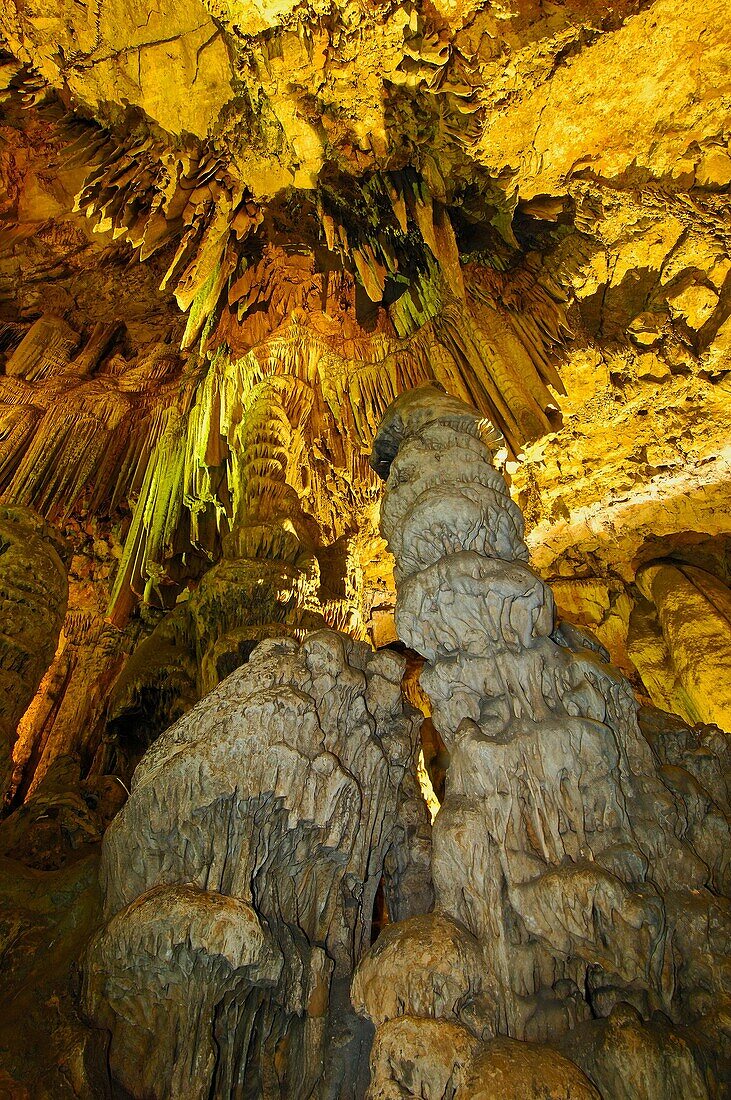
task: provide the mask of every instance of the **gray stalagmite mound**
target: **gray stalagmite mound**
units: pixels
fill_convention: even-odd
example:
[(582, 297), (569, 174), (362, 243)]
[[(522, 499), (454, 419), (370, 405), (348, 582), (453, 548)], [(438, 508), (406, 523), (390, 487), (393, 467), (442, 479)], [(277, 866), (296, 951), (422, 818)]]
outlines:
[(354, 1096), (369, 1044), (369, 1030), (350, 1010), (347, 990), (355, 963), (369, 944), (375, 896), (383, 878), (389, 911), (401, 919), (428, 910), (432, 902), (427, 815), (415, 778), (419, 720), (401, 693), (403, 659), (323, 629), (299, 643), (289, 638), (261, 642), (250, 658), (153, 744), (135, 771), (131, 797), (104, 837), (101, 873), (106, 924), (91, 944), (85, 965), (84, 1004), (92, 1021), (112, 1033), (109, 1059), (113, 1080), (134, 1097), (184, 1098)]

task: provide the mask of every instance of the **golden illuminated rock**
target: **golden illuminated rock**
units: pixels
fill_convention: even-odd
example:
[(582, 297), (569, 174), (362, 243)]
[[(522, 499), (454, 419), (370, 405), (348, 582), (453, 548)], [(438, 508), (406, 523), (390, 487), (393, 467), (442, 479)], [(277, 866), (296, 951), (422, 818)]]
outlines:
[(678, 566), (668, 563), (655, 563), (643, 567), (638, 577), (638, 582), (643, 592), (654, 604), (670, 658), (670, 663), (684, 689), (692, 717), (697, 721), (716, 724), (725, 730), (731, 728), (731, 591), (710, 574), (688, 565)]
[[(156, 1097), (261, 1096), (275, 1064), (277, 1096), (355, 1095), (359, 1063), (367, 1049), (363, 1025), (350, 1010), (347, 991), (354, 964), (369, 943), (375, 896), (382, 878), (387, 879), (390, 912), (404, 918), (428, 908), (432, 901), (427, 816), (415, 781), (418, 717), (400, 692), (404, 660), (389, 651), (376, 652), (329, 629), (312, 632), (300, 646), (292, 638), (268, 639), (255, 648), (248, 664), (238, 669), (151, 746), (136, 770), (130, 798), (105, 835), (100, 871), (105, 924), (91, 944), (84, 966), (84, 1005), (95, 1026), (111, 1031), (110, 1065), (113, 1082), (134, 1096)], [(189, 1036), (184, 1059), (176, 1053), (182, 1032)]]

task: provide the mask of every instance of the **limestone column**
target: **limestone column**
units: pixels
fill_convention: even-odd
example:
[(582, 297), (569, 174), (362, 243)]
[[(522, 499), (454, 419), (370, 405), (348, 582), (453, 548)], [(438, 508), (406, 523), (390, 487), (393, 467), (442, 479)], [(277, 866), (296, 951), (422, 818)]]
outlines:
[(477, 1036), (500, 1035), (536, 1042), (552, 1039), (627, 1002), (647, 1019), (658, 1009), (677, 1023), (699, 1021), (721, 1003), (725, 981), (715, 925), (731, 930), (719, 895), (728, 889), (730, 868), (724, 850), (729, 829), (721, 812), (682, 769), (661, 771), (637, 723), (637, 702), (628, 681), (609, 665), (593, 640), (556, 623), (551, 590), (529, 566), (521, 515), (492, 460), (500, 444), (478, 413), (431, 385), (398, 397), (387, 412), (374, 442), (373, 467), (387, 480), (381, 513), (382, 530), (394, 555), (397, 592), (395, 622), (400, 639), (426, 659), (420, 682), (430, 699), (433, 721), (450, 755), (444, 799), (434, 822), (432, 867), (437, 909), (432, 917), (389, 926), (359, 966), (352, 988), (353, 1004), (379, 1027), (395, 1015), (456, 1020)]
[(637, 582), (644, 595), (654, 604), (667, 648), (693, 717), (700, 722), (716, 724), (726, 730), (731, 730), (731, 591), (716, 577), (694, 566), (669, 561), (652, 563), (643, 567), (637, 575)]
[(264, 379), (248, 394), (243, 415), (231, 441), (232, 518), (230, 531), (223, 539), (223, 560), (211, 569), (190, 601), (197, 641), (201, 694), (208, 692), (247, 658), (252, 648), (264, 637), (292, 634), (325, 626), (318, 599), (320, 577), (314, 542), (295, 489), (288, 483), (288, 461), (293, 448), (293, 435), (310, 410), (296, 381), (276, 379)]

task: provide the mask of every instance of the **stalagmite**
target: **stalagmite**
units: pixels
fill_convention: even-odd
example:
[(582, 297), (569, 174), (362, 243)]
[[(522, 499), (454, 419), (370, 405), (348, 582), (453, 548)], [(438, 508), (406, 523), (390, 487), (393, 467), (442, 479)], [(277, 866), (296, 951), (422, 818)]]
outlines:
[(300, 644), (289, 638), (260, 643), (249, 660), (156, 741), (136, 769), (130, 799), (104, 837), (101, 871), (105, 924), (91, 944), (85, 967), (84, 1005), (94, 1023), (111, 1031), (110, 1064), (113, 1081), (136, 1098), (357, 1096), (369, 1034), (349, 1008), (348, 987), (355, 963), (369, 944), (376, 892), (385, 874), (390, 911), (397, 920), (428, 909), (431, 903), (428, 823), (415, 778), (419, 722), (401, 694), (402, 658), (321, 630)]
[(4, 506), (0, 510), (0, 612), (2, 616), (2, 632), (0, 640), (0, 682), (2, 686), (2, 702), (0, 706), (0, 793), (5, 796), (10, 782), (12, 769), (11, 755), (18, 722), (33, 696), (54, 655), (67, 603), (67, 549), (58, 533), (29, 508)]
[[(445, 797), (434, 824), (433, 872), (440, 925), (420, 920), (388, 929), (396, 957), (419, 935), (442, 960), (462, 958), (467, 942), (476, 942), (465, 979), (468, 999), (438, 997), (435, 977), (379, 966), (380, 940), (360, 964), (352, 991), (359, 1010), (377, 1023), (401, 1014), (459, 1019), (479, 1037), (506, 1035), (518, 1040), (555, 1041), (582, 1025), (593, 1036), (592, 1017), (606, 1017), (620, 1003), (634, 1006), (639, 1020), (661, 1012), (676, 1026), (715, 1036), (716, 1080), (721, 1081), (720, 1052), (728, 982), (729, 910), (729, 833), (724, 811), (690, 771), (658, 761), (637, 725), (637, 706), (628, 683), (605, 662), (597, 645), (556, 623), (551, 591), (529, 567), (521, 516), (491, 458), (501, 442), (475, 411), (430, 385), (399, 397), (386, 415), (374, 443), (373, 466), (387, 480), (381, 523), (396, 560), (396, 624), (400, 638), (427, 659), (421, 682), (431, 701), (433, 721), (450, 754)], [(466, 1096), (478, 1096), (489, 1056), (480, 1054)], [(610, 1071), (575, 1055), (591, 1077), (604, 1080)], [(678, 1079), (669, 1072), (655, 1096), (673, 1097)], [(567, 1080), (554, 1095), (595, 1095), (588, 1085), (575, 1092)]]
[[(319, 598), (320, 573), (313, 540), (297, 494), (286, 478), (295, 435), (308, 411), (306, 388), (271, 378), (253, 386), (229, 434), (230, 473), (232, 489), (230, 528), (222, 539), (222, 560), (212, 567), (195, 590), (140, 646), (114, 689), (109, 717), (118, 742), (114, 765), (126, 772), (125, 753), (133, 760), (160, 731), (243, 662), (260, 639), (277, 636), (297, 636), (326, 625)], [(223, 461), (219, 423), (203, 424), (206, 458), (211, 468)]]

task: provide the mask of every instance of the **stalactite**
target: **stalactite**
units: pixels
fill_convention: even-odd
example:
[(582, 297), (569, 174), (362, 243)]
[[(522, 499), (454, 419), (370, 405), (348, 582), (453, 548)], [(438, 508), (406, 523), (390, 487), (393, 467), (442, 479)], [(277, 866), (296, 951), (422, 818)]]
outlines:
[(183, 477), (185, 450), (182, 419), (178, 410), (172, 409), (167, 412), (166, 420), (148, 464), (116, 577), (109, 610), (111, 621), (118, 625), (123, 625), (137, 598), (149, 596), (151, 589), (163, 580), (165, 560), (171, 555), (174, 540), (180, 524), (183, 506)]
[[(543, 1094), (658, 1100), (720, 1092), (715, 1054), (726, 1020), (717, 990), (727, 931), (720, 894), (726, 861), (724, 749), (717, 731), (685, 729), (653, 712), (637, 736), (628, 689), (605, 668), (603, 648), (550, 616), (551, 594), (526, 567), (520, 520), (461, 412), (401, 448), (388, 498), (401, 596), (426, 573), (408, 636), (434, 643), (424, 676), (436, 701), (422, 736), (424, 786), (434, 780), (441, 911), (405, 927), (398, 922), (403, 845), (381, 854), (379, 767), (349, 788), (312, 850), (313, 802), (342, 751), (352, 776), (375, 746), (398, 779), (407, 753), (367, 683), (375, 658), (327, 642), (309, 674), (289, 674), (322, 624), (395, 647), (393, 564), (377, 531), (381, 492), (366, 458), (390, 402), (426, 381), (444, 387), (496, 427), (482, 442), (506, 457), (537, 562), (582, 622), (593, 622), (638, 689), (691, 719), (723, 716), (725, 540), (729, 345), (727, 15), (721, 0), (558, 4), (238, 4), (222, 0), (150, 3), (4, 0), (0, 19), (0, 501), (33, 505), (69, 540), (69, 606), (58, 652), (19, 728), (13, 810), (0, 826), (3, 987), (13, 1012), (0, 1019), (0, 1092), (101, 1096), (124, 1093), (162, 1088), (252, 1096), (312, 1085), (320, 1052), (347, 1062), (342, 1030), (323, 1023), (328, 915), (341, 906), (365, 943), (375, 887), (374, 948), (355, 985), (377, 1024), (372, 1099), (473, 1100), (485, 1086), (509, 1100)], [(104, 1029), (95, 1034), (75, 1016), (71, 965), (95, 919), (94, 851), (142, 753), (160, 736), (164, 763), (152, 747), (130, 799), (132, 826), (120, 847), (182, 879), (156, 882), (131, 862), (137, 886), (100, 933), (100, 964), (86, 988)], [(263, 635), (279, 644), (276, 695), (228, 730), (218, 685), (233, 669), (235, 693)], [(239, 825), (267, 904), (218, 892), (234, 864)], [(346, 747), (307, 743), (304, 696), (320, 715), (341, 707)], [(42, 652), (55, 597), (25, 599)], [(34, 655), (25, 638), (10, 663), (27, 696)], [(272, 808), (271, 793), (289, 773), (298, 802)], [(336, 1024), (353, 958), (341, 967), (330, 1019)], [(187, 846), (208, 845), (191, 886)], [(481, 559), (467, 576), (450, 566), (461, 554)], [(201, 729), (200, 755), (176, 738)], [(255, 808), (240, 813), (244, 777)], [(352, 878), (328, 894), (345, 861)], [(338, 1095), (338, 1069), (320, 1091)], [(397, 831), (416, 831), (410, 810)]]
[[(111, 604), (114, 621), (122, 623), (139, 597), (167, 603), (168, 561), (188, 553), (213, 561), (230, 520), (237, 446), (234, 409), (252, 384), (272, 374), (295, 377), (310, 388), (311, 422), (295, 435), (309, 451), (306, 489), (293, 456), (289, 476), (330, 538), (337, 538), (376, 492), (364, 459), (384, 408), (402, 391), (432, 377), (479, 404), (502, 428), (514, 453), (527, 438), (547, 429), (554, 400), (541, 378), (560, 381), (551, 366), (550, 349), (560, 338), (560, 323), (527, 277), (525, 294), (532, 293), (543, 338), (531, 330), (517, 371), (511, 364), (520, 342), (497, 297), (471, 305), (462, 274), (458, 239), (444, 194), (412, 169), (368, 174), (360, 181), (336, 177), (321, 184), (313, 199), (294, 195), (283, 217), (298, 218), (304, 248), (294, 256), (280, 246), (286, 234), (241, 185), (220, 154), (190, 142), (169, 150), (159, 136), (135, 132), (124, 136), (61, 112), (55, 127), (67, 135), (69, 163), (89, 166), (75, 204), (100, 230), (126, 240), (142, 261), (178, 242), (162, 281), (188, 315), (182, 345), (205, 351), (204, 381), (191, 401), (181, 400), (181, 422), (170, 455), (162, 444), (169, 401), (148, 401), (146, 379), (137, 392), (99, 367), (114, 331), (96, 331), (78, 352), (79, 335), (59, 321), (44, 317), (29, 329), (9, 359), (4, 390), (8, 404), (0, 464), (5, 499), (27, 502), (49, 515), (66, 515), (84, 497), (97, 508), (111, 483), (113, 507), (132, 501), (135, 513)], [(356, 323), (358, 282), (371, 294), (378, 330), (367, 338)], [(242, 367), (221, 367), (223, 333), (251, 350), (229, 356)], [(63, 400), (40, 398), (40, 384), (65, 377)], [(320, 331), (298, 319), (302, 309), (312, 317), (313, 299), (326, 311)], [(345, 317), (355, 339), (342, 339), (326, 313)], [(182, 508), (168, 499), (181, 482), (179, 456), (183, 452)], [(212, 427), (217, 400), (223, 404), (218, 437)], [(27, 382), (30, 388), (11, 393), (10, 379)], [(472, 111), (469, 94), (458, 110)], [(330, 258), (321, 270), (323, 242)], [(205, 459), (199, 451), (206, 431)], [(344, 441), (342, 427), (356, 442)]]
[(81, 777), (86, 778), (92, 769), (105, 726), (109, 690), (118, 675), (130, 644), (129, 639), (104, 620), (102, 616), (88, 611), (71, 611), (66, 616), (57, 653), (33, 701), (20, 722), (14, 760), (14, 780), (11, 795), (15, 802), (31, 797), (59, 758), (69, 756), (78, 760)]
[(31, 326), (9, 358), (5, 366), (5, 374), (10, 377), (18, 377), (30, 383), (60, 374), (67, 368), (79, 343), (80, 336), (60, 318), (42, 317)]
[(27, 327), (21, 323), (6, 321), (0, 322), (0, 352), (6, 353), (7, 351), (14, 352), (26, 334)]

